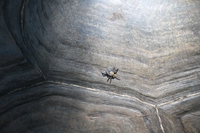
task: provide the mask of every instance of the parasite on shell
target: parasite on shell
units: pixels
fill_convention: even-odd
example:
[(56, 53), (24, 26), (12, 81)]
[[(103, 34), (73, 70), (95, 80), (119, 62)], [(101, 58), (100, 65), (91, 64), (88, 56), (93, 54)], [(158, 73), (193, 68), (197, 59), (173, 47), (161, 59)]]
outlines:
[(106, 73), (101, 72), (103, 77), (107, 76), (106, 77), (108, 78), (107, 83), (110, 79), (110, 84), (113, 78), (114, 79), (121, 80), (117, 77), (116, 76), (116, 75), (118, 71), (119, 70), (114, 67), (108, 67), (105, 72)]

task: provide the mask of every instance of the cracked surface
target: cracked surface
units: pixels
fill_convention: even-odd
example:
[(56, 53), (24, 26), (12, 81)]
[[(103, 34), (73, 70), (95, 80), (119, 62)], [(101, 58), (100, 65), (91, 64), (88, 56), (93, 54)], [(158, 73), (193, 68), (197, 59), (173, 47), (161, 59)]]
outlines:
[[(133, 133), (169, 133), (173, 132), (178, 133), (195, 133), (200, 132), (199, 104), (200, 92), (200, 12), (200, 2), (197, 0), (192, 0), (159, 1), (153, 0), (147, 1), (143, 0), (139, 1), (128, 0), (124, 1), (106, 1), (100, 0), (96, 1), (88, 0), (77, 1), (69, 0), (56, 0), (52, 1), (46, 0), (39, 1), (21, 0), (16, 1), (12, 0), (4, 0), (0, 2), (0, 17), (2, 21), (0, 23), (0, 90), (0, 132), (15, 132), (16, 130), (20, 132), (62, 132), (100, 133), (98, 132)], [(101, 75), (101, 71), (109, 66), (116, 66), (119, 70), (118, 74), (121, 80), (113, 80), (112, 84), (107, 83)]]

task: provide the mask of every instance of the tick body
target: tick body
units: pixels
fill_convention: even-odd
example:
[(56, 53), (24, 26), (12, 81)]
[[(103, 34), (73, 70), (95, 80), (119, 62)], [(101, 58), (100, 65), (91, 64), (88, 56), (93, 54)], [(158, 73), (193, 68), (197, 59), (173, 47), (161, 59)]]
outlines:
[(107, 83), (110, 79), (110, 84), (113, 78), (114, 79), (121, 80), (117, 77), (116, 76), (116, 75), (118, 71), (119, 70), (114, 67), (108, 67), (105, 72), (104, 74), (102, 71), (102, 76), (105, 77), (106, 76), (108, 78)]

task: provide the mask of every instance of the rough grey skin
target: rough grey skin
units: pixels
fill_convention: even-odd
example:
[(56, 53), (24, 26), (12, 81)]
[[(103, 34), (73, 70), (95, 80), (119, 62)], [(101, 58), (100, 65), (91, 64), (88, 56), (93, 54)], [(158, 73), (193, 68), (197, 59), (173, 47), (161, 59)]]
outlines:
[(105, 77), (106, 76), (108, 78), (107, 83), (110, 79), (110, 84), (112, 80), (113, 79), (121, 80), (117, 77), (116, 77), (115, 73), (116, 75), (118, 71), (119, 70), (114, 67), (108, 67), (105, 72), (106, 73), (102, 73), (102, 76)]

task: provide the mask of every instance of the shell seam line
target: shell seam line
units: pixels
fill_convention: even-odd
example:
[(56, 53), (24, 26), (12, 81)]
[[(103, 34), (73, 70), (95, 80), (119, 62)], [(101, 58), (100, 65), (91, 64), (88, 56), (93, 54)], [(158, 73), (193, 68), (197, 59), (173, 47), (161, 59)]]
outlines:
[(162, 103), (161, 103), (156, 106), (161, 106), (167, 104), (180, 100), (186, 98), (200, 94), (200, 92), (196, 92), (198, 93), (189, 94), (181, 97), (178, 97), (170, 101), (169, 101)]
[[(29, 0), (24, 0), (22, 5), (20, 17), (20, 24), (21, 22), (20, 27), (21, 29), (22, 39), (25, 46), (25, 41), (26, 43), (25, 38), (24, 33), (25, 35), (24, 30), (24, 26), (25, 22), (24, 21), (25, 10), (26, 2), (27, 4)], [(46, 80), (46, 76), (44, 75), (42, 71), (37, 64), (35, 60), (36, 59), (33, 59), (36, 65), (36, 69), (37, 69), (44, 79), (45, 80)]]
[(163, 127), (162, 121), (160, 116), (159, 113), (157, 106), (154, 108), (156, 109), (156, 113), (158, 118), (160, 127), (162, 131), (162, 133), (165, 133), (165, 131)]
[(28, 87), (32, 87), (43, 84), (48, 83), (59, 84), (63, 85), (72, 86), (80, 88), (83, 88), (87, 90), (102, 92), (112, 94), (119, 96), (126, 97), (137, 100), (138, 101), (147, 105), (154, 107), (156, 111), (156, 114), (158, 118), (160, 127), (162, 131), (162, 133), (165, 133), (165, 131), (163, 127), (162, 121), (158, 110), (158, 106), (161, 106), (165, 104), (171, 103), (178, 100), (189, 97), (194, 96), (200, 94), (200, 92), (186, 95), (186, 96), (179, 97), (173, 100), (162, 103), (157, 105), (151, 104), (147, 102), (145, 102), (136, 97), (131, 96), (127, 95), (123, 95), (113, 92), (106, 91), (102, 90), (100, 90), (93, 88), (86, 87), (78, 85), (61, 82), (55, 81), (42, 81), (44, 82), (39, 82), (35, 84), (29, 85), (31, 86), (26, 86), (19, 88), (16, 89), (10, 92), (3, 96), (4, 98), (7, 94), (8, 95), (17, 91), (23, 90), (24, 89)]
[(16, 89), (7, 93), (7, 94), (2, 97), (5, 97), (7, 95), (17, 91), (22, 90), (28, 87), (32, 87), (42, 84), (47, 83), (51, 83), (65, 85), (72, 86), (80, 88), (84, 88), (84, 89), (93, 91), (104, 92), (111, 94), (113, 94), (119, 96), (131, 98), (136, 100), (140, 102), (156, 108), (156, 107), (161, 106), (165, 104), (171, 103), (178, 100), (185, 98), (186, 98), (200, 94), (200, 92), (195, 93), (186, 95), (187, 96), (184, 96), (176, 98), (173, 100), (158, 104), (159, 105), (150, 104), (152, 103), (145, 102), (136, 97), (131, 96), (122, 94), (120, 94), (113, 92), (106, 91), (93, 88), (86, 87), (78, 85), (61, 82), (55, 81), (46, 81), (48, 80), (40, 82), (27, 86), (26, 86), (19, 88)]

